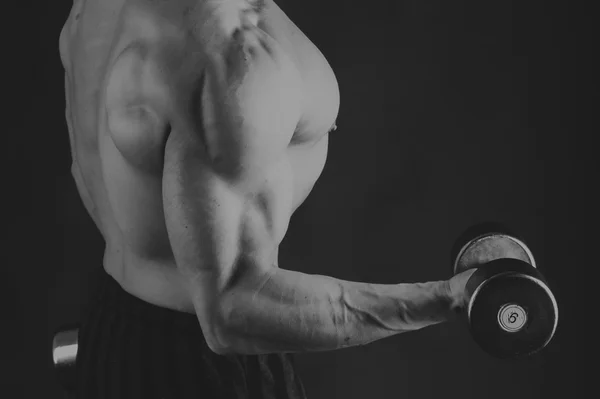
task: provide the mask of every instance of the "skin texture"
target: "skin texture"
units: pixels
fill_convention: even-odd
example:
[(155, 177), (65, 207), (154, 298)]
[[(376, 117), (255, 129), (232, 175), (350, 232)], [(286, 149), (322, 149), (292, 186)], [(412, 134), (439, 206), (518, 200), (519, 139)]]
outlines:
[(66, 73), (67, 116), (73, 157), (73, 174), (85, 206), (106, 240), (104, 267), (129, 293), (156, 305), (196, 314), (210, 348), (218, 353), (257, 353), (329, 350), (360, 344), (447, 320), (455, 308), (465, 306), (463, 290), (467, 273), (451, 280), (417, 284), (373, 285), (289, 271), (278, 266), (277, 249), (287, 230), (291, 215), (308, 195), (324, 167), (328, 135), (335, 123), (339, 107), (339, 91), (335, 76), (323, 56), (272, 0), (267, 0), (259, 14), (244, 0), (77, 0), (61, 34), (60, 49)]

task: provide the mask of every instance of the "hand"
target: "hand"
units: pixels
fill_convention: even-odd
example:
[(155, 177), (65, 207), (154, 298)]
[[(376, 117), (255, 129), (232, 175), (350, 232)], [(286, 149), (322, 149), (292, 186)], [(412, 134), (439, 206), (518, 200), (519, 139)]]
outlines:
[(473, 269), (469, 269), (458, 274), (451, 278), (448, 282), (448, 288), (449, 292), (452, 302), (452, 309), (459, 312), (467, 308), (470, 298), (470, 293), (468, 293), (466, 289), (466, 285), (472, 274), (478, 269), (474, 268)]

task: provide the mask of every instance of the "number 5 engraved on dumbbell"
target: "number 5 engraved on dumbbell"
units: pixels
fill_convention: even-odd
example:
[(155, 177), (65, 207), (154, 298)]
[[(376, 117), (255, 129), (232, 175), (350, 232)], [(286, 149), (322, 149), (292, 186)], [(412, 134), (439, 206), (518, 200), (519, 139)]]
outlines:
[(527, 315), (525, 309), (516, 304), (506, 304), (499, 310), (498, 315), (498, 323), (500, 324), (501, 328), (508, 332), (514, 332), (518, 331), (522, 329), (526, 323), (527, 319)]

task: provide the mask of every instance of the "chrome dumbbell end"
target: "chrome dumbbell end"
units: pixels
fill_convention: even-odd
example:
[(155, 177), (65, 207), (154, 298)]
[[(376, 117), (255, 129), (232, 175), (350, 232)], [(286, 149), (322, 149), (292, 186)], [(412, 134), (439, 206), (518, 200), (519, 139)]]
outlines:
[(61, 329), (54, 334), (52, 344), (52, 355), (53, 367), (56, 373), (57, 378), (63, 387), (67, 390), (73, 390), (76, 377), (75, 372), (78, 349), (78, 342), (79, 328), (74, 327), (66, 327)]
[(490, 222), (485, 222), (473, 226), (468, 229), (459, 237), (455, 243), (451, 253), (453, 269), (453, 273), (457, 274), (468, 269), (478, 267), (494, 260), (504, 258), (518, 259), (536, 267), (536, 263), (532, 253), (523, 240), (508, 228), (500, 223)]
[(52, 351), (53, 363), (55, 367), (60, 367), (75, 364), (78, 350), (78, 329), (71, 329), (73, 330), (59, 331), (54, 336), (52, 346)]

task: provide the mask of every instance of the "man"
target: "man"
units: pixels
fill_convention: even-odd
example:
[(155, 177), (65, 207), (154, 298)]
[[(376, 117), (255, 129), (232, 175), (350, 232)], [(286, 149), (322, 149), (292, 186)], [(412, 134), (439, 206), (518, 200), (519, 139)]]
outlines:
[(471, 270), (449, 280), (415, 284), (375, 285), (289, 271), (278, 265), (278, 246), (285, 235), (291, 215), (308, 195), (324, 167), (328, 134), (335, 126), (339, 103), (338, 82), (324, 57), (272, 0), (253, 2), (246, 0), (76, 0), (61, 34), (60, 49), (66, 73), (67, 116), (73, 159), (72, 172), (84, 204), (106, 241), (103, 290), (81, 323), (77, 389), (80, 397), (124, 398), (304, 398), (304, 389), (294, 370), (291, 352), (332, 350), (370, 342), (444, 321), (467, 302), (464, 287)]

